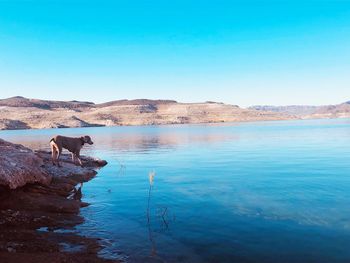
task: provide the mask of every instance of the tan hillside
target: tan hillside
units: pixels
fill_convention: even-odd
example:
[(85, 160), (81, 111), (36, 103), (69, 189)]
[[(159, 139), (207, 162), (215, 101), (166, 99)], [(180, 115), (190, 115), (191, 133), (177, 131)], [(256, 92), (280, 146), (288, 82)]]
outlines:
[(350, 118), (350, 102), (346, 102), (341, 104), (335, 105), (323, 106), (319, 107), (313, 115), (307, 117), (327, 118)]
[(51, 101), (28, 99), (21, 97), (15, 97), (10, 99), (0, 100), (0, 129), (49, 128), (81, 127), (98, 126), (133, 125), (155, 125), (168, 124), (201, 123), (245, 121), (274, 120), (290, 118), (281, 114), (268, 111), (259, 111), (252, 109), (243, 109), (238, 106), (212, 102), (198, 103), (179, 103), (175, 101), (167, 100), (148, 100), (144, 99), (136, 100), (122, 100), (109, 102), (101, 104), (96, 104), (89, 102), (81, 102), (73, 101), (69, 102)]
[(273, 112), (278, 113), (282, 115), (289, 116), (295, 116), (301, 119), (322, 118), (350, 118), (350, 101), (336, 105), (314, 106), (299, 105), (281, 106), (253, 106), (249, 108), (263, 112)]

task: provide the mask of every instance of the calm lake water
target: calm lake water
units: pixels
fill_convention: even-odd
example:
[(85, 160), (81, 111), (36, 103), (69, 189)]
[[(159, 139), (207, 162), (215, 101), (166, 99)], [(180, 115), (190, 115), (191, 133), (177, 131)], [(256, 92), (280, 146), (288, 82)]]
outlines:
[[(52, 130), (0, 131), (1, 138), (36, 148), (48, 148), (49, 137), (57, 133), (72, 136), (91, 135), (96, 144), (84, 148), (83, 153), (106, 159), (109, 163), (94, 179), (83, 186), (83, 200), (92, 204), (80, 211), (86, 221), (74, 231), (88, 236), (100, 237), (104, 248), (100, 256), (122, 259), (130, 262), (350, 262), (350, 119), (330, 120), (286, 121), (250, 123), (170, 126), (85, 128)], [(151, 170), (155, 172), (153, 186), (150, 190), (149, 174)]]

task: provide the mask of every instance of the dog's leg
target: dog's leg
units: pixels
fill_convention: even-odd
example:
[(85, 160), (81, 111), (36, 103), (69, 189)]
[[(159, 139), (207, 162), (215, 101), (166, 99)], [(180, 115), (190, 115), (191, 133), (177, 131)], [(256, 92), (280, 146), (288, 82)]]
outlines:
[(56, 157), (56, 149), (54, 145), (53, 146), (53, 142), (50, 143), (51, 149), (52, 163), (53, 165), (57, 164), (55, 163)]
[(72, 161), (75, 165), (76, 164), (76, 160), (75, 153), (71, 153)]
[(78, 162), (81, 167), (83, 167), (83, 164), (80, 158), (81, 157), (77, 157)]
[(62, 147), (59, 147), (58, 145), (57, 150), (58, 148), (57, 155), (57, 159), (56, 157), (58, 167), (62, 167), (61, 166), (59, 162), (59, 159), (62, 152)]
[(77, 154), (74, 154), (74, 164), (76, 165), (80, 165), (79, 159), (80, 160), (77, 156)]
[(76, 154), (76, 159), (77, 159), (80, 166), (83, 167), (83, 164), (80, 158), (80, 152), (79, 150)]
[(59, 149), (56, 143), (52, 141), (51, 141), (50, 145), (51, 147), (52, 157), (52, 161), (53, 165), (56, 165), (58, 161), (58, 156), (59, 150), (57, 149)]
[(52, 161), (53, 165), (56, 165), (57, 164), (57, 160), (58, 152), (56, 149), (53, 149), (53, 160)]

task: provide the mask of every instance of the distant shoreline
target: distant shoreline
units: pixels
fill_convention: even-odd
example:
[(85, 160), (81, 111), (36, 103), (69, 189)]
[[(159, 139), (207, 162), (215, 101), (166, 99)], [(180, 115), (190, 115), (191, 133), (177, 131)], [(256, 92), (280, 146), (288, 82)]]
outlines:
[(138, 126), (161, 125), (196, 124), (220, 123), (285, 120), (304, 119), (343, 118), (350, 117), (350, 102), (346, 102), (338, 105), (322, 106), (257, 106), (246, 108), (241, 108), (236, 105), (232, 105), (215, 102), (193, 103), (181, 103), (171, 100), (150, 100), (146, 99), (132, 100), (120, 100), (97, 104), (90, 102), (68, 101), (70, 102), (58, 101), (51, 101), (14, 97), (12, 98), (0, 100), (0, 130), (15, 130), (38, 129), (61, 128), (96, 127), (113, 126)]
[(195, 125), (218, 124), (225, 124), (230, 125), (228, 124), (247, 123), (251, 123), (260, 122), (258, 123), (267, 122), (275, 122), (294, 121), (298, 121), (321, 120), (344, 119), (350, 119), (350, 116), (346, 117), (337, 117), (309, 118), (290, 118), (274, 120), (255, 120), (243, 121), (221, 122), (210, 122), (188, 123), (173, 123), (163, 124), (129, 125), (125, 125), (103, 126), (102, 125), (96, 126), (77, 127), (45, 128), (40, 128), (18, 129), (0, 129), (0, 135), (2, 133), (1, 132), (10, 131), (16, 131), (37, 130), (58, 130), (86, 128), (103, 128), (126, 127), (154, 127), (158, 126), (162, 127), (171, 126), (178, 126)]

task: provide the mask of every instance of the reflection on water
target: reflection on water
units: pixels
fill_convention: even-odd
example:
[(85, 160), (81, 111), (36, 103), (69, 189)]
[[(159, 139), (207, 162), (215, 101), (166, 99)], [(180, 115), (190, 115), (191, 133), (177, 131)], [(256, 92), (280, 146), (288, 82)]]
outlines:
[(92, 128), (46, 129), (47, 130), (13, 131), (7, 131), (2, 133), (3, 138), (18, 143), (23, 144), (34, 149), (49, 149), (48, 144), (49, 139), (57, 134), (76, 137), (86, 134), (92, 134), (97, 145), (101, 148), (113, 151), (129, 152), (130, 151), (146, 153), (155, 149), (166, 149), (170, 150), (178, 146), (196, 142), (212, 143), (233, 140), (236, 138), (237, 134), (219, 133), (213, 131), (208, 133), (201, 131), (202, 126), (192, 126), (198, 129), (198, 133), (191, 132), (190, 126), (184, 126), (184, 131), (173, 130), (176, 126), (153, 126), (147, 127), (145, 126), (140, 134), (140, 127), (114, 127)]
[(82, 153), (105, 158), (110, 164), (101, 170), (95, 179), (85, 184), (80, 190), (82, 200), (92, 204), (81, 211), (86, 221), (76, 229), (85, 235), (100, 236), (105, 247), (102, 256), (136, 262), (350, 262), (350, 253), (348, 246), (350, 239), (350, 120), (331, 120), (287, 121), (235, 124), (98, 128), (0, 132), (0, 137), (36, 148), (47, 148), (50, 137), (56, 133), (73, 136), (91, 135), (96, 144), (84, 148)]

